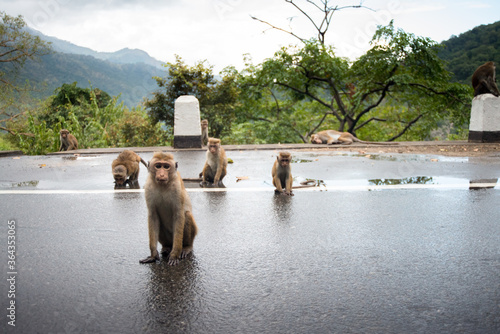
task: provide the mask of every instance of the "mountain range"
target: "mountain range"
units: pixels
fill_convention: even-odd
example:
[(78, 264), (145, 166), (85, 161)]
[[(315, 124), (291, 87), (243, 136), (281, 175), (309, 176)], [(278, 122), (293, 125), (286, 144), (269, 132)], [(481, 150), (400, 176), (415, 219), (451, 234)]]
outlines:
[(41, 88), (32, 95), (42, 99), (54, 94), (54, 90), (63, 84), (76, 82), (79, 87), (86, 88), (90, 87), (99, 88), (112, 96), (120, 96), (119, 100), (129, 107), (135, 107), (159, 87), (153, 77), (156, 76), (163, 77), (167, 75), (166, 69), (162, 66), (162, 62), (150, 56), (144, 51), (137, 49), (124, 49), (114, 52), (99, 52), (53, 37), (47, 36), (38, 31), (28, 28), (30, 34), (40, 36), (43, 40), (51, 42), (53, 53), (40, 57), (39, 61), (26, 62), (18, 74), (18, 80), (22, 82), (29, 80), (31, 84)]

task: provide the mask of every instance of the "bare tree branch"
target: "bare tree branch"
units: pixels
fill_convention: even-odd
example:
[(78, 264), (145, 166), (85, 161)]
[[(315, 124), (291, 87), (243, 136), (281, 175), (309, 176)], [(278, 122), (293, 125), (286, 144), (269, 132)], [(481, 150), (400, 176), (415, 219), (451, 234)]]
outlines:
[(307, 133), (307, 137), (311, 136), (311, 135), (317, 131), (324, 121), (326, 119), (327, 115), (329, 115), (334, 114), (331, 112), (325, 112), (324, 114), (316, 126), (311, 130)]
[(357, 123), (361, 118), (363, 116), (367, 113), (381, 104), (381, 103), (384, 99), (386, 95), (389, 90), (389, 88), (395, 84), (393, 81), (389, 81), (383, 88), (380, 95), (378, 100), (374, 103), (367, 107), (362, 111), (360, 112), (354, 121), (351, 125), (348, 131), (348, 132), (352, 132), (354, 128), (355, 128)]
[(385, 122), (387, 121), (387, 119), (383, 119), (375, 117), (371, 117), (371, 118), (367, 120), (361, 124), (357, 126), (354, 130), (355, 131), (361, 128), (372, 121), (376, 121)]
[(267, 22), (257, 18), (253, 16), (251, 16), (251, 18), (258, 21), (268, 25), (273, 29), (279, 30), (289, 34), (300, 40), (301, 42), (305, 42), (305, 39), (302, 38), (298, 36), (292, 32), (285, 30), (281, 28), (275, 26)]
[(389, 139), (388, 141), (393, 141), (398, 138), (402, 136), (407, 130), (421, 118), (423, 117), (423, 114), (419, 114), (416, 118), (409, 122), (405, 128), (397, 135)]
[[(311, 0), (307, 0), (306, 2), (312, 5), (317, 9), (323, 13), (323, 17), (320, 24), (316, 23), (314, 19), (304, 10), (292, 0), (286, 0), (284, 1), (292, 5), (312, 23), (317, 32), (320, 43), (324, 45), (325, 43), (325, 36), (330, 26), (332, 19), (333, 15), (336, 11), (345, 9), (350, 8), (363, 8), (368, 9), (373, 11), (374, 10), (363, 5), (364, 1), (361, 0), (358, 5), (349, 5), (340, 7), (338, 6), (333, 7), (328, 5), (329, 0), (321, 0), (323, 7), (320, 7), (318, 4)], [(266, 24), (272, 28), (289, 34), (297, 38), (302, 42), (306, 42), (306, 39), (302, 38), (290, 31), (277, 27), (266, 21), (257, 18), (253, 16), (250, 17), (255, 20), (259, 21)]]

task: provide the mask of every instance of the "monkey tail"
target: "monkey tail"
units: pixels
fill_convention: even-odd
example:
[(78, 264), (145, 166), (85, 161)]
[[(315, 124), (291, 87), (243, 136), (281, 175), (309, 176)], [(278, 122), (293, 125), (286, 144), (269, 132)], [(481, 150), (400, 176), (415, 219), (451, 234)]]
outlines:
[(365, 141), (361, 140), (358, 138), (354, 137), (354, 141), (357, 142), (366, 144), (385, 145), (389, 146), (392, 145), (399, 145), (399, 143), (395, 142), (377, 142)]
[(390, 146), (399, 145), (399, 143), (395, 142), (377, 142), (361, 141), (361, 140), (358, 142), (362, 143), (375, 145), (379, 145)]
[(145, 168), (148, 168), (148, 164), (141, 158), (140, 157), (141, 162), (147, 167)]

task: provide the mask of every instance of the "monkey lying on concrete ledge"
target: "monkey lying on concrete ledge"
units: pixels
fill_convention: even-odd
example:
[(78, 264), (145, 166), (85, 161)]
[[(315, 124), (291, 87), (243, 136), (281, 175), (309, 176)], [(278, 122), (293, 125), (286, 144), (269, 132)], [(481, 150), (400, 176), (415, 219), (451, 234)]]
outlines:
[(316, 144), (346, 144), (350, 145), (354, 142), (358, 142), (366, 144), (389, 145), (398, 145), (398, 143), (388, 143), (374, 142), (364, 141), (359, 139), (350, 133), (348, 132), (341, 132), (334, 130), (324, 130), (312, 135), (311, 136), (311, 143)]

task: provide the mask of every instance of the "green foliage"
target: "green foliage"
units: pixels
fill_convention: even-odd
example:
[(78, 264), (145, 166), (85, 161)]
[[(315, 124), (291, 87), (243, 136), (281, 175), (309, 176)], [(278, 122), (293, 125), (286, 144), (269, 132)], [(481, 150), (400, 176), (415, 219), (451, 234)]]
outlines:
[(175, 100), (182, 95), (193, 95), (199, 100), (201, 117), (209, 120), (210, 136), (215, 137), (220, 137), (230, 132), (232, 122), (235, 117), (234, 112), (234, 105), (236, 102), (238, 91), (235, 81), (237, 77), (237, 72), (232, 68), (225, 69), (221, 74), (221, 80), (216, 80), (213, 74), (213, 67), (209, 65), (205, 65), (205, 61), (199, 62), (191, 67), (185, 64), (180, 56), (176, 56), (176, 63), (166, 63), (168, 70), (168, 77), (163, 78), (157, 77), (155, 78), (160, 89), (153, 93), (153, 98), (146, 100), (145, 103), (149, 115), (155, 122), (162, 121), (170, 128), (174, 127)]
[[(5, 63), (9, 63), (16, 66), (8, 68), (13, 69), (22, 67), (27, 60), (32, 60), (37, 59), (39, 56), (50, 53), (50, 48), (49, 44), (40, 39), (38, 36), (33, 36), (23, 29), (26, 25), (26, 24), (21, 16), (15, 17), (10, 16), (1, 10), (0, 15), (0, 47), (2, 51), (0, 54), (0, 62)], [(0, 73), (0, 77), (2, 84), (6, 84), (4, 77), (6, 73), (2, 70)]]
[(83, 88), (77, 87), (77, 82), (73, 82), (72, 84), (64, 84), (55, 91), (56, 95), (52, 99), (51, 108), (57, 111), (60, 109), (64, 109), (67, 105), (80, 105), (84, 103), (88, 103), (92, 102), (94, 96), (98, 107), (100, 108), (104, 107), (111, 101), (111, 97), (106, 93), (97, 88), (93, 90), (94, 95), (91, 95), (91, 89), (87, 88)]
[(0, 133), (0, 151), (6, 151), (17, 150), (18, 148), (9, 141), (7, 133)]
[(21, 16), (15, 17), (9, 16), (3, 10), (0, 14), (0, 62), (2, 65), (0, 68), (0, 130), (11, 132), (14, 131), (6, 125), (19, 117), (24, 111), (26, 99), (26, 93), (32, 90), (32, 86), (27, 82), (18, 82), (16, 79), (20, 69), (27, 63), (32, 63), (40, 57), (50, 52), (50, 48), (49, 44), (43, 41), (37, 36), (33, 36), (24, 30), (26, 24)]
[[(129, 110), (121, 103), (117, 102), (118, 97), (111, 98), (110, 102), (104, 105), (97, 94), (105, 97), (107, 94), (97, 89), (83, 91), (88, 94), (88, 99), (82, 98), (74, 100), (75, 104), (71, 103), (71, 98), (62, 106), (54, 101), (57, 95), (46, 100), (36, 111), (31, 113), (27, 119), (15, 125), (19, 132), (24, 132), (11, 137), (12, 142), (27, 154), (43, 154), (53, 151), (58, 151), (60, 146), (59, 131), (63, 128), (68, 129), (77, 139), (79, 143), (79, 148), (147, 146), (166, 145), (168, 138), (159, 124), (153, 125), (143, 108), (136, 108)], [(81, 92), (75, 89), (75, 85), (68, 85), (57, 91)]]
[(54, 150), (53, 148), (55, 144), (54, 131), (46, 127), (46, 122), (37, 123), (33, 115), (30, 114), (28, 117), (28, 121), (26, 127), (26, 131), (32, 135), (28, 136), (22, 135), (18, 135), (14, 138), (17, 140), (17, 145), (24, 153), (32, 155), (41, 155)]
[[(366, 140), (389, 140), (410, 138), (427, 139), (438, 120), (452, 117), (456, 125), (467, 123), (470, 98), (473, 94), (468, 86), (450, 83), (451, 74), (445, 70), (444, 63), (437, 55), (437, 44), (428, 38), (417, 37), (393, 27), (392, 22), (387, 27), (379, 27), (373, 38), (371, 50), (351, 64), (348, 60), (335, 55), (333, 47), (322, 44), (316, 40), (304, 41), (303, 47), (285, 47), (276, 52), (274, 57), (257, 66), (248, 65), (240, 79), (242, 112), (257, 125), (257, 121), (273, 124), (265, 139), (279, 138), (279, 142), (294, 141), (307, 141), (310, 135), (319, 130), (332, 128), (353, 133)], [(246, 131), (246, 127), (238, 127), (242, 132)], [(281, 132), (277, 136), (273, 131)]]
[(130, 147), (138, 147), (168, 145), (173, 141), (173, 135), (168, 136), (168, 132), (162, 130), (160, 123), (153, 123), (152, 121), (143, 109), (133, 109), (130, 111), (126, 111), (123, 116), (121, 123), (115, 130), (115, 137), (118, 138), (117, 146)]
[[(91, 123), (96, 121), (104, 125), (108, 122), (112, 121), (112, 118), (116, 118), (116, 113), (122, 113), (120, 108), (116, 110), (112, 107), (117, 104), (117, 99), (113, 99), (106, 93), (97, 88), (94, 89), (77, 87), (77, 82), (70, 84), (64, 84), (55, 90), (55, 94), (46, 100), (47, 105), (37, 116), (40, 121), (45, 121), (49, 127), (51, 127), (62, 121), (72, 117), (76, 117), (76, 121), (85, 127), (87, 123)], [(108, 105), (112, 102), (112, 106)]]
[(163, 78), (159, 77), (155, 78), (160, 89), (153, 93), (153, 98), (144, 102), (150, 116), (156, 121), (164, 121), (170, 127), (174, 126), (174, 111), (175, 100), (182, 95), (193, 95), (198, 99), (201, 107), (207, 105), (207, 100), (209, 92), (216, 83), (213, 75), (211, 66), (205, 67), (205, 61), (199, 62), (192, 67), (190, 67), (183, 62), (182, 58), (176, 55), (176, 63), (168, 63), (165, 65), (168, 69), (168, 77)]
[(443, 47), (439, 52), (439, 56), (448, 62), (447, 69), (454, 74), (451, 80), (470, 85), (471, 83), (471, 77), (477, 67), (488, 61), (500, 62), (500, 21), (487, 25), (482, 25), (477, 27), (458, 36), (452, 36), (449, 40), (442, 42)]

